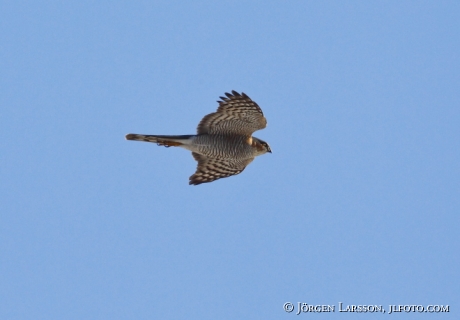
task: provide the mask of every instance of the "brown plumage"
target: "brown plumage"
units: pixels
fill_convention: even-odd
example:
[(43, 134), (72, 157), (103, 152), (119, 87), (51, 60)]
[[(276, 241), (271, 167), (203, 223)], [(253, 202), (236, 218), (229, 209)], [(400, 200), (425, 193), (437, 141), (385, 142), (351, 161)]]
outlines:
[(206, 115), (200, 122), (197, 129), (197, 135), (168, 136), (164, 135), (148, 135), (130, 134), (126, 135), (126, 140), (136, 140), (156, 143), (162, 146), (178, 146), (191, 151), (194, 158), (198, 163), (196, 172), (190, 178), (189, 184), (196, 185), (209, 182), (241, 173), (249, 163), (253, 161), (255, 157), (271, 151), (269, 145), (262, 140), (252, 136), (253, 132), (265, 128), (267, 122), (260, 107), (245, 94), (232, 91), (232, 93), (225, 93), (226, 97), (220, 97), (219, 106), (216, 112)]

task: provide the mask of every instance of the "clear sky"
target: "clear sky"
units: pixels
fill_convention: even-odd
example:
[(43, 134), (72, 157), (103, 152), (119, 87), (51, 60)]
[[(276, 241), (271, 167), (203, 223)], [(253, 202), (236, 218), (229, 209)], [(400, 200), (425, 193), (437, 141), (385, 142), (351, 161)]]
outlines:
[[(242, 319), (353, 318), (357, 315), (338, 311), (340, 301), (345, 305), (382, 305), (388, 314), (390, 305), (450, 305), (450, 312), (427, 314), (427, 319), (459, 319), (460, 281), (460, 1), (152, 1), (1, 1), (0, 6), (0, 189), (0, 319)], [(126, 133), (167, 134), (193, 134), (200, 119), (217, 108), (217, 97), (231, 90), (243, 91), (260, 105), (268, 121), (267, 128), (254, 134), (269, 143), (274, 153), (258, 157), (241, 175), (191, 187), (187, 181), (197, 165), (188, 151), (124, 140)], [(296, 316), (298, 302), (337, 307), (330, 315), (304, 314)], [(418, 312), (382, 317), (420, 318)], [(284, 302), (292, 302), (296, 308), (291, 314), (283, 311)], [(373, 319), (379, 313), (362, 316)]]

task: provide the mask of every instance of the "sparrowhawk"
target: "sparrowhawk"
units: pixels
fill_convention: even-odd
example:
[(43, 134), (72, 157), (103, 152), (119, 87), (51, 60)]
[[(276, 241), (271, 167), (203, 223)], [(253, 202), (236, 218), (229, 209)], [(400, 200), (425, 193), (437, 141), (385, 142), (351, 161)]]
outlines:
[(156, 143), (160, 146), (170, 147), (175, 146), (184, 148), (191, 151), (194, 158), (198, 163), (196, 171), (189, 179), (189, 184), (196, 185), (209, 182), (241, 173), (249, 163), (253, 161), (255, 157), (272, 151), (265, 141), (252, 136), (253, 132), (265, 128), (267, 122), (260, 107), (245, 94), (232, 91), (232, 93), (225, 93), (226, 97), (220, 97), (219, 106), (216, 112), (206, 115), (201, 121), (198, 126), (196, 135), (153, 135), (131, 134), (126, 135), (126, 139)]

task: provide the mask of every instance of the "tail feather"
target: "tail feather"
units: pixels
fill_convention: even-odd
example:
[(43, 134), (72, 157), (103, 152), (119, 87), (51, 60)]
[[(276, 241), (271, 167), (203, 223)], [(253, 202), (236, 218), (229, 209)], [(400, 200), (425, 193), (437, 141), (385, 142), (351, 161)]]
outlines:
[(161, 146), (167, 146), (165, 147), (176, 146), (180, 146), (187, 145), (191, 143), (191, 139), (194, 135), (153, 135), (131, 134), (127, 134), (125, 138), (128, 140), (142, 141), (156, 143)]

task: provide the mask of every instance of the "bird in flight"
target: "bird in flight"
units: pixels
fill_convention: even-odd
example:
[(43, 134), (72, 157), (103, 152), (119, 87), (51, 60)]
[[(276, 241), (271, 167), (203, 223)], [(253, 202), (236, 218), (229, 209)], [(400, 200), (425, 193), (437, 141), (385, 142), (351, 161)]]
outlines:
[(219, 106), (216, 112), (206, 115), (201, 121), (198, 126), (196, 135), (157, 135), (127, 134), (125, 139), (157, 143), (158, 146), (172, 147), (182, 147), (192, 152), (192, 156), (198, 163), (196, 171), (189, 179), (189, 185), (196, 185), (239, 174), (253, 161), (255, 157), (272, 151), (265, 141), (252, 136), (253, 132), (266, 128), (267, 122), (260, 107), (244, 93), (233, 92), (225, 93), (226, 97), (220, 97)]

